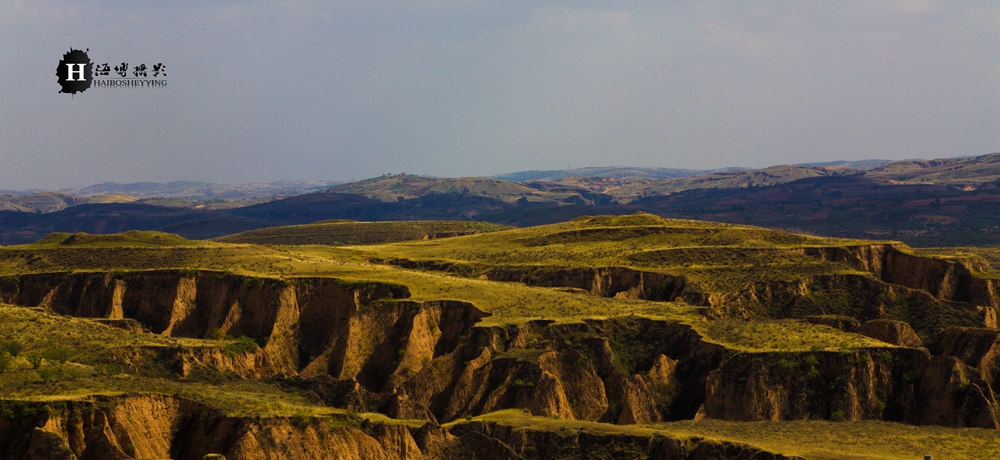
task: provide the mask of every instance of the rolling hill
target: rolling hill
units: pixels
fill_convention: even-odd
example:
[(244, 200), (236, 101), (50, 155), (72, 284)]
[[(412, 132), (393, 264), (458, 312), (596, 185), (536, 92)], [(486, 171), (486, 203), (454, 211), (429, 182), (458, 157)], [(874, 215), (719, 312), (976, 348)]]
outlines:
[(365, 222), (334, 220), (302, 225), (274, 227), (249, 231), (214, 239), (221, 242), (280, 245), (349, 245), (387, 243), (404, 241), (442, 238), (503, 230), (510, 227), (488, 223), (464, 221), (397, 221)]

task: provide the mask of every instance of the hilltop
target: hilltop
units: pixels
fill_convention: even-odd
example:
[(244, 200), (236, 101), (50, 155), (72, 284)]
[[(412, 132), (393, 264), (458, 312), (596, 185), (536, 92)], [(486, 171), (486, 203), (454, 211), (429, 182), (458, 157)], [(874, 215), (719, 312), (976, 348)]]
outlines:
[(443, 238), (503, 230), (510, 227), (487, 223), (460, 221), (409, 221), (363, 222), (336, 220), (303, 225), (278, 227), (249, 231), (214, 239), (219, 242), (283, 245), (306, 245), (311, 244), (334, 245), (369, 244), (397, 242), (401, 241)]

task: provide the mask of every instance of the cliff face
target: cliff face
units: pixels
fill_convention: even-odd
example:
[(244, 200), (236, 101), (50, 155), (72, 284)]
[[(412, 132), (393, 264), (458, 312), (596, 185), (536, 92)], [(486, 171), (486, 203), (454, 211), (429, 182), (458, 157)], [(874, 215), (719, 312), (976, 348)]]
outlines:
[[(809, 276), (794, 280), (773, 280), (757, 282), (732, 292), (707, 293), (681, 275), (639, 270), (625, 267), (555, 269), (550, 267), (512, 266), (488, 268), (480, 273), (465, 265), (440, 261), (415, 261), (399, 259), (373, 261), (413, 268), (447, 271), (469, 276), (480, 276), (491, 280), (521, 282), (528, 285), (580, 289), (594, 295), (662, 301), (682, 301), (692, 305), (707, 306), (706, 315), (715, 318), (799, 318), (818, 315), (839, 315), (853, 317), (861, 322), (884, 319), (900, 320), (911, 324), (918, 334), (925, 336), (947, 327), (997, 327), (997, 310), (1000, 306), (1000, 281), (977, 277), (973, 273), (990, 269), (987, 262), (974, 259), (958, 262), (909, 254), (888, 243), (840, 247), (809, 247), (797, 249), (776, 249), (770, 251), (814, 257), (822, 260), (844, 264), (872, 275), (836, 274)], [(637, 262), (643, 262), (643, 256), (635, 256)]]
[(519, 282), (532, 286), (553, 287), (562, 287), (582, 290), (597, 296), (621, 298), (633, 298), (657, 301), (669, 301), (682, 300), (695, 305), (705, 305), (706, 298), (703, 294), (691, 289), (683, 276), (640, 270), (624, 267), (590, 268), (570, 268), (558, 269), (535, 267), (504, 267), (492, 268), (482, 273), (475, 273), (467, 266), (445, 262), (431, 261), (414, 261), (403, 259), (386, 260), (374, 259), (371, 262), (391, 264), (407, 268), (446, 271), (461, 274), (465, 276), (476, 276), (494, 281)]
[(869, 349), (850, 352), (823, 352), (793, 355), (776, 353), (748, 354), (737, 355), (708, 375), (705, 411), (706, 417), (732, 420), (783, 420), (817, 418), (840, 420), (887, 420), (918, 424), (991, 428), (998, 428), (998, 405), (992, 390), (978, 371), (949, 356), (931, 356), (925, 349)]
[(473, 422), (455, 426), (451, 430), (472, 453), (477, 454), (476, 458), (505, 460), (562, 459), (604, 459), (641, 458), (655, 460), (679, 459), (696, 460), (721, 459), (770, 460), (789, 460), (799, 458), (775, 454), (751, 447), (722, 442), (712, 442), (697, 438), (689, 439), (676, 439), (668, 437), (651, 438), (637, 435), (606, 433), (598, 433), (572, 429), (556, 431), (548, 431), (517, 428), (496, 423)]
[(535, 272), (531, 270), (519, 269), (492, 269), (484, 275), (487, 279), (498, 281), (513, 281), (535, 286), (576, 288), (586, 291), (593, 295), (620, 298), (633, 298), (658, 301), (674, 301), (686, 293), (689, 303), (697, 304), (704, 299), (689, 290), (685, 292), (686, 282), (683, 277), (619, 267), (585, 268)]
[(123, 395), (52, 403), (0, 402), (0, 411), (11, 416), (0, 417), (0, 453), (3, 457), (30, 460), (57, 460), (163, 458), (199, 460), (221, 456), (231, 460), (311, 459), (405, 460), (467, 458), (533, 458), (562, 459), (579, 458), (585, 451), (588, 458), (609, 459), (635, 457), (670, 460), (727, 458), (772, 459), (787, 458), (746, 446), (664, 436), (648, 437), (618, 433), (589, 433), (583, 430), (553, 431), (477, 422), (459, 424), (448, 430), (430, 423), (417, 428), (400, 425), (374, 423), (349, 415), (321, 418), (271, 418), (227, 417), (191, 401), (164, 395)]
[(0, 403), (16, 416), (0, 419), (0, 451), (5, 458), (41, 459), (121, 459), (144, 458), (203, 459), (208, 454), (220, 454), (229, 459), (314, 459), (335, 457), (346, 459), (401, 459), (446, 458), (457, 448), (444, 430), (428, 426), (416, 433), (401, 425), (364, 426), (362, 420), (345, 416), (333, 419), (245, 418), (227, 417), (188, 400), (166, 395), (127, 395), (119, 397), (54, 403)]
[[(207, 338), (214, 333), (252, 337), (263, 349), (258, 374), (280, 373), (293, 376), (301, 370), (306, 376), (327, 373), (338, 378), (356, 378), (372, 391), (379, 391), (398, 367), (409, 366), (449, 351), (457, 342), (457, 337), (485, 314), (464, 302), (436, 302), (420, 303), (394, 300), (409, 297), (405, 287), (374, 283), (352, 284), (330, 279), (299, 279), (292, 282), (234, 276), (222, 273), (205, 272), (189, 275), (176, 271), (128, 272), (119, 276), (103, 273), (22, 275), (15, 285), (5, 285), (0, 294), (0, 300), (20, 305), (42, 307), (58, 314), (117, 320), (124, 318), (134, 319), (154, 333), (179, 337)], [(414, 352), (401, 363), (396, 354)], [(187, 361), (206, 361), (188, 353)], [(248, 376), (254, 372), (237, 372)]]
[(981, 373), (982, 377), (995, 390), (1000, 384), (1000, 331), (993, 329), (949, 329), (936, 334), (932, 337), (929, 344), (930, 351), (936, 355), (955, 357), (965, 365), (978, 369)]
[[(0, 289), (1, 299), (28, 306), (40, 306), (61, 314), (103, 318), (170, 336), (207, 337), (215, 332), (253, 338), (261, 349), (232, 355), (217, 347), (131, 347), (115, 349), (113, 360), (131, 372), (156, 364), (180, 376), (212, 371), (244, 378), (270, 377), (315, 393), (328, 405), (443, 423), (502, 409), (522, 409), (539, 416), (619, 424), (633, 424), (704, 416), (730, 420), (779, 420), (811, 417), (896, 420), (920, 424), (997, 427), (997, 401), (991, 388), (999, 375), (997, 337), (956, 329), (932, 341), (934, 356), (917, 349), (887, 349), (803, 354), (731, 354), (721, 346), (707, 343), (689, 325), (638, 318), (622, 318), (566, 324), (537, 321), (517, 326), (483, 327), (475, 324), (487, 314), (462, 301), (412, 301), (404, 287), (373, 283), (348, 283), (331, 279), (266, 280), (208, 272), (188, 274), (174, 271), (132, 272), (118, 276), (91, 273), (26, 275)], [(779, 309), (775, 315), (804, 316), (822, 304), (821, 314), (839, 313), (851, 317), (906, 317), (919, 326), (924, 318), (948, 318), (946, 309), (967, 304), (934, 299), (929, 293), (858, 276), (807, 280), (778, 289), (746, 293), (742, 305), (757, 303)], [(888, 321), (848, 324), (904, 346), (922, 345), (912, 331)], [(895, 290), (896, 303), (876, 304), (884, 292), (862, 302), (834, 302), (817, 297), (816, 292), (866, 292), (867, 282)], [(648, 282), (643, 273), (631, 281)]]
[(641, 319), (589, 321), (584, 324), (556, 325), (537, 322), (518, 327), (472, 328), (467, 343), (451, 353), (436, 359), (403, 383), (391, 397), (388, 414), (402, 418), (430, 418), (442, 422), (507, 408), (524, 409), (535, 415), (560, 417), (566, 419), (631, 424), (693, 417), (703, 398), (705, 376), (722, 360), (723, 348), (703, 342), (689, 326)]
[(351, 284), (329, 279), (265, 280), (207, 272), (191, 275), (169, 271), (128, 273), (118, 277), (92, 273), (22, 276), (17, 287), (2, 294), (20, 305), (39, 306), (61, 314), (138, 321), (155, 334), (205, 338), (215, 332), (232, 336), (248, 335), (262, 346), (258, 351), (229, 355), (219, 348), (123, 348), (115, 350), (113, 360), (132, 373), (156, 363), (183, 377), (199, 371), (220, 372), (250, 379), (280, 375), (343, 382), (329, 399), (364, 411), (379, 408), (395, 416), (445, 421), (507, 408), (525, 408), (535, 414), (625, 424), (693, 417), (704, 395), (704, 376), (722, 360), (722, 348), (704, 343), (690, 327), (661, 321), (635, 320), (597, 321), (573, 325), (532, 323), (519, 327), (473, 327), (485, 314), (464, 301), (413, 302), (404, 288), (378, 284)]
[(996, 295), (998, 285), (996, 281), (974, 277), (972, 273), (990, 270), (987, 262), (980, 260), (972, 260), (957, 262), (934, 258), (917, 256), (903, 252), (892, 245), (862, 245), (860, 246), (809, 248), (802, 249), (804, 254), (835, 262), (845, 263), (857, 269), (871, 273), (885, 282), (928, 292), (936, 299), (977, 304), (995, 308), (1000, 307), (1000, 300)]
[(261, 349), (239, 353), (228, 353), (221, 347), (121, 347), (113, 349), (107, 358), (108, 362), (121, 366), (124, 372), (134, 374), (142, 373), (143, 370), (159, 366), (167, 373), (185, 377), (198, 373), (215, 373), (234, 376), (245, 379), (265, 378), (281, 374), (272, 365), (270, 355)]

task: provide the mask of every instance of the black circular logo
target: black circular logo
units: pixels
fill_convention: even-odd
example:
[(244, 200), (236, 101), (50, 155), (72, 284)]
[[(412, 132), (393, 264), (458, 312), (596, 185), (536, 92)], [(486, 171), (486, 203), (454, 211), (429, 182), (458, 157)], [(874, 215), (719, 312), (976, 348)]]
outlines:
[(60, 93), (69, 93), (74, 94), (84, 91), (90, 87), (92, 82), (92, 63), (87, 54), (89, 47), (86, 51), (76, 50), (71, 48), (69, 52), (65, 53), (57, 68), (56, 74), (58, 78), (58, 82), (62, 88)]

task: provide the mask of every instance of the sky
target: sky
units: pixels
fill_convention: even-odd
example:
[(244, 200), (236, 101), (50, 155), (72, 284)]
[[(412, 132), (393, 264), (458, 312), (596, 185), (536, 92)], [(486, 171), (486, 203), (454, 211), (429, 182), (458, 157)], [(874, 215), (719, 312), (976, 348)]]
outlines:
[[(350, 180), (401, 172), (441, 176), (484, 176), (524, 170), (613, 165), (706, 169), (734, 166), (752, 167), (833, 160), (939, 158), (1000, 152), (1000, 7), (991, 1), (872, 0), (852, 1), (521, 1), (422, 0), (308, 1), (99, 1), (0, 0), (0, 189), (65, 188), (108, 182), (192, 180), (231, 183), (308, 179)], [(94, 63), (165, 63), (167, 88), (92, 88), (76, 95), (60, 94), (54, 70), (69, 48), (87, 49)]]

